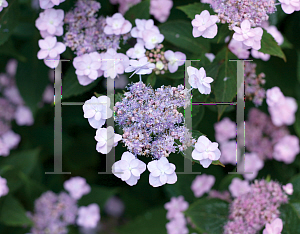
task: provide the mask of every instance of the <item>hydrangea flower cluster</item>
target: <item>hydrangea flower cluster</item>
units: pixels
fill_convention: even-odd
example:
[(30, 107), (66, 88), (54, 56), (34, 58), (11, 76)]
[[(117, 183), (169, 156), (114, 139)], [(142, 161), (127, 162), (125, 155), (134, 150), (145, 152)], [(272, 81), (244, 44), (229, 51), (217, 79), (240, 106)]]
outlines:
[[(244, 91), (246, 100), (252, 101), (255, 105), (256, 107), (261, 106), (262, 103), (265, 97), (266, 93), (265, 89), (261, 86), (265, 84), (265, 75), (264, 73), (256, 74), (256, 63), (245, 61), (244, 64), (244, 73), (245, 87), (245, 91)], [(243, 98), (244, 94), (240, 92), (238, 92), (239, 98)]]
[(228, 23), (231, 30), (235, 26), (239, 26), (245, 20), (249, 20), (252, 27), (260, 26), (263, 21), (269, 18), (268, 14), (272, 14), (276, 11), (275, 2), (274, 0), (263, 0), (259, 1), (255, 0), (218, 0), (210, 2), (211, 6), (216, 13), (218, 13), (218, 16), (222, 24)]
[(33, 125), (34, 121), (31, 110), (25, 104), (22, 98), (16, 85), (15, 79), (14, 77), (16, 73), (17, 65), (17, 60), (9, 60), (6, 66), (6, 73), (1, 73), (0, 76), (0, 133), (0, 156), (7, 156), (10, 154), (10, 150), (14, 149), (19, 143), (21, 139), (20, 135), (14, 133), (11, 129), (11, 123), (14, 119), (19, 126), (29, 125)]
[(30, 231), (34, 234), (43, 233), (57, 233), (62, 234), (68, 232), (67, 227), (69, 225), (75, 224), (77, 211), (78, 211), (77, 202), (76, 200), (66, 193), (62, 192), (58, 195), (51, 191), (47, 191), (38, 198), (35, 203), (34, 213), (28, 212), (28, 215), (32, 220), (34, 224)]
[[(73, 50), (75, 54), (79, 56), (84, 54), (102, 50), (106, 50), (112, 48), (115, 50), (119, 49), (119, 45), (121, 37), (125, 41), (129, 38), (129, 34), (122, 35), (110, 34), (105, 33), (105, 30), (109, 32), (109, 26), (105, 17), (101, 16), (97, 18), (96, 12), (100, 9), (100, 3), (95, 1), (79, 0), (76, 4), (74, 9), (68, 12), (65, 17), (64, 21), (67, 27), (67, 31), (64, 36), (64, 41), (65, 45), (69, 47)], [(113, 22), (110, 16), (109, 18), (108, 22)], [(119, 16), (116, 15), (112, 17)]]
[[(129, 92), (126, 92), (122, 102), (117, 102), (114, 108), (115, 112), (116, 112), (115, 121), (123, 130), (123, 141), (129, 151), (136, 155), (151, 156), (156, 159), (163, 157), (167, 157), (172, 151), (173, 153), (177, 150), (181, 151), (185, 150), (188, 146), (192, 145), (193, 141), (191, 136), (185, 126), (180, 126), (183, 122), (183, 115), (178, 112), (177, 108), (185, 106), (187, 98), (185, 94), (185, 90), (183, 85), (179, 85), (178, 87), (165, 87), (163, 86), (154, 91), (151, 86), (147, 86), (141, 82), (130, 84), (128, 88)], [(174, 146), (175, 140), (180, 140), (178, 141), (183, 144)]]
[(224, 227), (224, 234), (235, 233), (243, 233), (254, 234), (261, 230), (267, 223), (271, 223), (274, 219), (279, 217), (279, 209), (280, 205), (288, 202), (287, 195), (282, 191), (280, 183), (273, 181), (268, 182), (264, 180), (255, 180), (254, 183), (250, 185), (250, 192), (239, 195), (231, 204), (230, 207), (230, 212), (229, 219), (228, 223)]
[(76, 224), (81, 227), (88, 229), (95, 228), (100, 219), (100, 209), (98, 205), (94, 203), (89, 205), (86, 207), (83, 206), (78, 208), (77, 201), (84, 195), (88, 194), (91, 190), (90, 186), (86, 182), (84, 178), (77, 176), (70, 179), (64, 182), (64, 187), (69, 193), (62, 192), (58, 195), (50, 191), (45, 192), (35, 202), (34, 213), (27, 212), (28, 217), (30, 217), (34, 224), (30, 232), (34, 234), (45, 233), (54, 233), (61, 234), (68, 233), (67, 226)]
[(166, 224), (167, 233), (170, 234), (188, 234), (189, 232), (187, 226), (186, 228), (187, 221), (183, 213), (181, 213), (188, 209), (189, 205), (188, 202), (185, 201), (183, 196), (178, 196), (180, 197), (172, 197), (170, 202), (166, 203), (164, 206), (166, 210), (168, 210), (166, 217), (170, 222)]
[(215, 182), (215, 177), (211, 175), (201, 174), (203, 175), (197, 175), (193, 182), (192, 181), (191, 189), (194, 193), (195, 197), (199, 198), (200, 197), (204, 195), (202, 194), (209, 192), (214, 184)]
[(285, 97), (281, 91), (279, 87), (276, 86), (266, 91), (268, 92), (265, 94), (267, 95), (267, 99), (266, 99), (268, 106), (268, 110), (271, 116), (272, 121), (275, 126), (290, 125), (294, 123), (295, 121), (295, 114), (298, 108), (298, 107), (297, 103), (295, 99), (291, 97)]

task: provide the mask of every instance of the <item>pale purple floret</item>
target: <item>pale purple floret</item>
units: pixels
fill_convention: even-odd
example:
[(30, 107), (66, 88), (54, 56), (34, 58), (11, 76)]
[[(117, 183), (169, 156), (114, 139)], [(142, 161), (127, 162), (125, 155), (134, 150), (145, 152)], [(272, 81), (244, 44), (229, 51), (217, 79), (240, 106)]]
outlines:
[(93, 203), (88, 206), (84, 207), (85, 206), (79, 207), (78, 212), (78, 217), (76, 221), (77, 225), (78, 225), (85, 228), (96, 228), (98, 223), (100, 219), (100, 210), (99, 206), (95, 203)]
[(1, 0), (0, 5), (0, 13), (3, 9), (4, 7), (5, 9), (8, 5), (8, 4), (6, 0)]
[(166, 50), (164, 54), (165, 59), (168, 61), (168, 68), (171, 74), (177, 71), (179, 66), (181, 66), (185, 63), (186, 57), (187, 56), (183, 53), (178, 51), (176, 52), (170, 51), (172, 50)]
[(120, 35), (128, 33), (131, 29), (132, 27), (131, 23), (122, 16), (123, 15), (119, 13), (115, 13), (112, 17), (107, 17), (106, 20), (106, 24), (107, 24), (104, 28), (104, 33), (108, 35), (112, 35), (112, 34), (116, 35)]
[(53, 59), (55, 58), (66, 50), (66, 46), (62, 43), (61, 42), (57, 42), (57, 39), (58, 38), (49, 36), (44, 39), (39, 40), (38, 45), (39, 43), (40, 50), (37, 55), (38, 59), (46, 59), (48, 58)]
[(217, 16), (213, 15), (209, 15), (211, 14), (207, 10), (203, 10), (200, 15), (198, 14), (195, 15), (195, 19), (191, 21), (193, 28), (193, 32), (192, 30), (193, 37), (198, 37), (202, 36), (202, 37), (211, 39), (215, 37), (217, 35), (217, 31), (218, 29), (216, 23), (219, 20)]
[(7, 181), (4, 177), (3, 179), (0, 175), (0, 197), (7, 195), (9, 191), (9, 189), (7, 185)]
[(78, 200), (84, 195), (88, 194), (91, 190), (90, 186), (86, 183), (86, 179), (79, 176), (75, 177), (73, 177), (68, 180), (64, 182), (64, 189), (68, 191), (71, 197), (77, 200)]
[(61, 3), (65, 1), (66, 0), (39, 0), (40, 8), (43, 9), (48, 9), (54, 7), (52, 6), (57, 6)]
[(195, 196), (196, 197), (198, 198), (202, 196), (206, 193), (210, 191), (215, 182), (215, 177), (211, 175), (201, 174), (203, 175), (198, 175), (193, 181), (191, 186), (191, 190), (192, 190)]
[(34, 213), (28, 212), (27, 214), (32, 220), (34, 224), (31, 229), (31, 233), (35, 234), (46, 233), (50, 233), (63, 234), (68, 233), (67, 225), (74, 225), (77, 213), (77, 201), (70, 196), (66, 193), (62, 192), (58, 195), (57, 195), (51, 191), (49, 191), (42, 194), (35, 202)]

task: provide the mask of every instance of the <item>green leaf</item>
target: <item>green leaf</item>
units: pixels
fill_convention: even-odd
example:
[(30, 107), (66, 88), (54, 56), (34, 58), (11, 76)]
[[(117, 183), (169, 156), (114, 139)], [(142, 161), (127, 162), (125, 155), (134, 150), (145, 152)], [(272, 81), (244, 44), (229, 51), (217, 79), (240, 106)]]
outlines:
[(26, 216), (26, 212), (21, 203), (11, 195), (9, 195), (5, 197), (1, 207), (0, 218), (0, 222), (6, 225), (11, 226), (15, 226), (32, 225), (32, 221)]
[(192, 36), (192, 32), (193, 28), (190, 22), (183, 20), (173, 20), (160, 25), (159, 27), (160, 31), (164, 36), (164, 39), (169, 42), (180, 48), (181, 48), (193, 53), (197, 53), (197, 51), (205, 52), (209, 52), (210, 48), (209, 40), (206, 39), (201, 37), (199, 38), (195, 38)]
[(120, 234), (129, 234), (138, 233), (147, 234), (160, 233), (162, 234), (167, 232), (166, 228), (165, 226), (168, 221), (166, 218), (166, 213), (167, 211), (163, 208), (157, 208), (148, 211), (144, 214), (138, 217), (124, 226), (119, 229), (118, 232)]
[[(296, 113), (296, 120), (293, 126), (294, 126), (295, 131), (299, 138), (300, 136), (300, 110), (299, 107)], [(298, 101), (298, 107), (300, 103)]]
[(199, 104), (200, 105), (192, 105), (192, 129), (197, 129), (197, 128), (201, 121), (203, 117), (205, 112), (205, 108), (204, 106)]
[(191, 222), (196, 226), (196, 230), (210, 234), (219, 234), (223, 233), (223, 227), (228, 219), (228, 203), (222, 200), (213, 198), (213, 199), (202, 198), (197, 201), (190, 206), (187, 211), (183, 212), (191, 219)]
[(297, 75), (298, 81), (300, 84), (300, 50), (297, 50)]
[(4, 43), (4, 44), (0, 46), (0, 54), (6, 55), (10, 57), (12, 57), (22, 62), (26, 62), (26, 57), (19, 53), (15, 47), (12, 41), (13, 40), (9, 40)]
[(19, 62), (18, 65), (16, 75), (16, 83), (22, 97), (27, 105), (31, 109), (34, 115), (38, 107), (39, 102), (43, 100), (42, 99), (43, 93), (48, 83), (49, 85), (49, 80), (48, 76), (49, 68), (45, 65), (43, 61), (37, 59), (37, 53), (39, 49), (38, 46), (38, 40), (39, 36), (38, 31), (33, 38), (24, 45), (20, 53), (27, 58), (26, 62)]
[(298, 233), (300, 229), (300, 215), (299, 211), (300, 207), (300, 203), (298, 201), (297, 203), (293, 203), (285, 204), (281, 205), (280, 209), (280, 218), (282, 219), (283, 223), (283, 229), (281, 233), (284, 234), (291, 234)]
[(184, 79), (185, 75), (185, 66), (183, 65), (182, 67), (181, 65), (175, 73), (166, 73), (165, 76), (172, 79)]
[[(215, 95), (215, 102), (232, 102), (236, 96), (237, 92), (237, 62), (233, 61), (229, 61), (237, 58), (230, 52), (227, 47), (226, 47), (217, 54), (215, 59), (212, 64), (208, 67), (207, 72), (207, 76), (211, 77), (215, 80), (212, 84), (212, 91)], [(217, 105), (218, 111), (218, 119), (220, 119), (225, 110), (228, 105)], [(211, 76), (210, 73), (213, 70), (217, 70), (212, 72), (216, 74), (216, 76)], [(226, 78), (225, 82), (224, 80), (225, 76)]]
[(150, 6), (150, 0), (145, 0), (129, 8), (129, 10), (125, 13), (124, 18), (130, 21), (131, 23), (131, 24), (135, 25), (135, 19), (148, 19), (150, 18), (150, 14), (149, 10)]
[(155, 73), (151, 73), (147, 78), (146, 84), (150, 84), (152, 88), (153, 86), (154, 88), (156, 81), (156, 79), (157, 77)]
[(264, 28), (263, 30), (263, 35), (261, 41), (261, 49), (258, 51), (260, 52), (271, 55), (276, 56), (283, 59), (286, 63), (286, 59), (285, 55), (280, 47), (271, 34), (269, 34)]
[(1, 25), (0, 32), (0, 45), (1, 45), (6, 41), (7, 41), (10, 36), (13, 32), (14, 28), (17, 26), (19, 18), (20, 13), (19, 12), (19, 7), (18, 0), (13, 0), (8, 2), (8, 7), (4, 8), (0, 14), (0, 27)]
[(219, 165), (223, 167), (225, 167), (225, 165), (224, 165), (218, 160), (214, 161), (212, 161), (212, 164), (215, 165)]
[(284, 41), (280, 46), (282, 49), (286, 49), (285, 48), (289, 49), (293, 49), (294, 48), (293, 44), (289, 42), (285, 36), (284, 37)]
[(96, 185), (92, 185), (91, 188), (91, 192), (88, 194), (84, 196), (78, 201), (78, 205), (81, 206), (87, 206), (92, 203), (96, 203), (97, 204), (101, 207), (104, 207), (105, 203), (109, 198), (117, 193), (117, 189), (115, 188), (109, 188), (101, 186)]
[(75, 69), (72, 65), (67, 71), (66, 73), (62, 78), (62, 95), (63, 99), (65, 99), (74, 96), (80, 95), (88, 91), (97, 86), (97, 85), (102, 78), (101, 77), (96, 80), (90, 84), (86, 86), (82, 86), (78, 81), (77, 76), (75, 73)]
[(208, 4), (198, 3), (199, 2), (191, 4), (175, 7), (178, 9), (182, 11), (191, 19), (195, 19), (195, 15), (198, 14), (200, 14), (202, 11), (207, 10), (211, 13), (209, 14), (215, 14), (212, 9), (213, 8), (210, 8)]

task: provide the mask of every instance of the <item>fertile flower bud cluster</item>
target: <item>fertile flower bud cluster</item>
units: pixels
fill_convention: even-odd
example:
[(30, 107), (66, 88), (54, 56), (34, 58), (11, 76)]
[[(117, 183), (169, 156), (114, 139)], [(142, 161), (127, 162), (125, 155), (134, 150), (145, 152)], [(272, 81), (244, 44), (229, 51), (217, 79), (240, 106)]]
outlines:
[(245, 83), (245, 94), (246, 100), (254, 101), (252, 102), (256, 105), (254, 106), (260, 106), (262, 103), (265, 97), (265, 93), (266, 93), (265, 89), (260, 86), (265, 84), (265, 74), (263, 73), (256, 75), (256, 64), (254, 63), (249, 62), (245, 61), (244, 65), (245, 69), (244, 71)]
[[(88, 53), (101, 50), (106, 50), (112, 48), (115, 50), (119, 49), (119, 45), (121, 37), (120, 35), (108, 35), (104, 32), (104, 28), (108, 25), (105, 17), (101, 16), (97, 18), (96, 12), (100, 9), (100, 3), (93, 1), (79, 0), (76, 4), (76, 6), (73, 10), (68, 12), (65, 17), (64, 21), (67, 25), (67, 31), (64, 37), (64, 41), (65, 45), (69, 47), (73, 50), (75, 54), (79, 56)], [(130, 34), (123, 34), (123, 40), (125, 41), (129, 38)]]
[[(132, 84), (128, 87), (129, 92), (126, 92), (122, 102), (117, 102), (114, 108), (116, 114), (115, 121), (124, 130), (123, 140), (129, 151), (136, 155), (152, 156), (153, 158), (158, 159), (162, 157), (167, 157), (171, 152), (175, 153), (176, 149), (183, 151), (194, 142), (194, 141), (185, 126), (179, 126), (184, 122), (182, 113), (178, 112), (177, 108), (186, 106), (187, 102), (186, 101), (187, 96), (183, 85), (179, 85), (178, 87), (165, 87), (163, 86), (154, 91), (151, 87), (140, 82)], [(178, 140), (182, 145), (174, 146), (175, 140)]]
[(279, 217), (279, 209), (280, 205), (288, 202), (287, 195), (283, 191), (280, 184), (278, 182), (272, 181), (268, 182), (264, 180), (256, 180), (250, 187), (250, 192), (243, 194), (239, 196), (234, 200), (230, 206), (230, 210), (229, 221), (224, 227), (224, 234), (240, 234), (245, 233), (250, 234), (254, 234), (261, 230), (265, 225), (267, 223), (271, 223), (274, 219)]
[(229, 23), (229, 28), (231, 29), (235, 26), (240, 26), (240, 23), (244, 20), (249, 20), (252, 27), (260, 26), (263, 21), (269, 18), (268, 14), (272, 14), (276, 11), (275, 2), (272, 0), (218, 0), (214, 1), (211, 1), (211, 6), (218, 15), (221, 23)]
[(155, 46), (155, 48), (151, 50), (147, 50), (145, 54), (147, 58), (150, 63), (155, 63), (156, 65), (156, 66), (153, 70), (157, 75), (160, 74), (164, 74), (168, 69), (168, 63), (164, 56), (164, 51), (162, 51), (163, 45), (164, 44), (159, 44)]

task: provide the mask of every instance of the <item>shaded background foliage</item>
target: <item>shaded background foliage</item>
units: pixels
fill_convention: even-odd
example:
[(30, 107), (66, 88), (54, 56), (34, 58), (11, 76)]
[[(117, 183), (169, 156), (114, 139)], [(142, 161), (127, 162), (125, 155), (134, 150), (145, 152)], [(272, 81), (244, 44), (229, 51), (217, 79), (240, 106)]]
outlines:
[[(12, 129), (21, 136), (21, 144), (6, 158), (0, 158), (0, 175), (7, 178), (10, 191), (6, 197), (0, 198), (0, 233), (24, 233), (24, 226), (31, 226), (31, 221), (26, 217), (25, 212), (33, 209), (35, 199), (48, 189), (59, 193), (63, 188), (63, 183), (71, 175), (45, 175), (45, 171), (53, 171), (54, 105), (41, 105), (43, 91), (49, 82), (48, 75), (49, 70), (36, 56), (38, 49), (39, 32), (35, 27), (35, 21), (38, 17), (39, 11), (34, 9), (30, 0), (10, 0), (9, 7), (0, 12), (0, 72), (4, 72), (7, 61), (11, 58), (18, 60), (16, 79), (17, 85), (24, 100), (34, 114), (35, 122), (33, 126), (19, 126), (13, 123)], [(189, 187), (196, 175), (178, 175), (177, 184), (154, 188), (149, 185), (147, 172), (144, 173), (136, 186), (130, 187), (113, 175), (98, 175), (98, 172), (105, 170), (105, 156), (97, 153), (94, 139), (95, 131), (84, 118), (81, 106), (62, 106), (63, 131), (63, 171), (72, 172), (71, 176), (83, 176), (92, 187), (91, 193), (80, 200), (80, 205), (86, 205), (92, 202), (99, 204), (103, 222), (109, 218), (103, 212), (105, 201), (113, 195), (118, 195), (125, 203), (125, 213), (114, 231), (121, 234), (146, 233), (166, 233), (166, 212), (163, 206), (173, 196), (183, 195), (190, 204), (197, 200)], [(212, 84), (212, 94), (208, 96), (200, 95), (197, 90), (193, 91), (193, 101), (220, 102), (232, 102), (236, 94), (236, 64), (228, 61), (228, 59), (238, 59), (227, 48), (223, 38), (231, 34), (226, 25), (218, 25), (218, 34), (215, 39), (193, 38), (191, 20), (204, 9), (212, 10), (194, 0), (175, 0), (168, 22), (161, 24), (155, 21), (165, 38), (165, 48), (185, 53), (188, 59), (201, 59), (191, 64), (196, 67), (205, 67), (207, 74), (216, 80)], [(274, 40), (265, 33), (261, 51), (268, 52), (273, 55), (268, 62), (254, 59), (257, 64), (257, 73), (264, 72), (266, 76), (265, 89), (278, 85), (285, 95), (296, 98), (299, 106), (300, 94), (300, 11), (286, 16), (279, 6), (277, 12), (270, 17), (271, 24), (276, 25), (283, 34), (286, 40), (279, 50), (274, 44)], [(265, 178), (268, 174), (273, 179), (284, 184), (292, 180), (297, 187), (293, 196), (294, 203), (282, 206), (282, 215), (290, 218), (291, 212), (296, 213), (295, 217), (300, 217), (300, 176), (300, 160), (298, 155), (294, 163), (288, 165), (275, 161), (267, 161), (263, 169), (258, 173), (258, 178)], [(229, 205), (216, 199), (205, 205), (200, 199), (186, 212), (197, 224), (197, 232), (220, 233)], [(79, 85), (71, 62), (63, 62), (62, 101), (83, 102), (91, 97), (95, 92), (105, 95), (106, 91), (103, 85), (103, 76), (88, 86)], [(199, 106), (192, 106), (193, 123), (192, 128), (201, 132), (215, 142), (213, 125), (222, 117), (229, 116), (234, 122), (236, 114), (232, 106)], [(236, 168), (228, 164), (225, 168), (211, 165), (207, 170), (198, 164), (194, 164), (193, 171), (213, 175), (217, 178), (213, 189), (225, 190), (234, 176), (227, 173)], [(184, 82), (184, 67), (180, 67), (176, 73), (172, 74), (143, 76), (143, 81), (149, 83), (155, 88), (165, 85), (175, 86)], [(133, 7), (124, 15), (133, 25), (135, 18), (149, 19), (149, 0), (145, 0)], [(111, 15), (117, 11), (117, 7), (110, 4), (108, 0), (101, 0), (99, 15)], [(286, 229), (284, 233), (298, 233), (300, 220), (294, 219), (285, 224)], [(183, 157), (179, 154), (171, 154), (169, 160), (177, 166), (176, 171), (183, 171)], [(291, 133), (300, 136), (300, 111), (298, 110), (296, 123), (288, 128)], [(59, 8), (66, 12), (71, 9), (76, 1), (68, 0), (60, 4)], [(116, 148), (116, 160), (119, 160), (125, 149), (121, 143)], [(73, 60), (74, 56), (68, 47), (62, 58)], [(217, 56), (211, 64), (204, 54), (210, 52)], [(245, 117), (253, 104), (247, 101), (245, 112)], [(119, 51), (124, 53), (131, 45), (124, 45)], [(267, 106), (265, 101), (260, 109), (267, 113)], [(209, 213), (222, 217), (206, 218)], [(224, 77), (232, 77), (228, 82), (225, 87)], [(139, 77), (133, 76), (130, 81), (137, 82)], [(77, 228), (72, 228), (69, 233), (78, 233)], [(211, 223), (211, 219), (218, 219), (218, 223)], [(123, 94), (122, 90), (116, 90), (116, 94)], [(203, 210), (202, 215), (193, 210)], [(121, 130), (116, 127), (116, 132), (122, 134)], [(146, 157), (145, 162), (150, 160)]]

